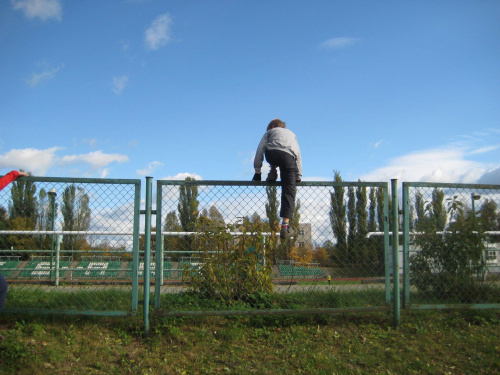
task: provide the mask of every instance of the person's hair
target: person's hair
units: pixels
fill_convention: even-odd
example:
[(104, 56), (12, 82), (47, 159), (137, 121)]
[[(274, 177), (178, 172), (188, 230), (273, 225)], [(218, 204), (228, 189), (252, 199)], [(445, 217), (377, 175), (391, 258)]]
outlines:
[(268, 130), (279, 127), (284, 128), (286, 128), (286, 123), (278, 119), (275, 119), (271, 121), (267, 127), (267, 131)]

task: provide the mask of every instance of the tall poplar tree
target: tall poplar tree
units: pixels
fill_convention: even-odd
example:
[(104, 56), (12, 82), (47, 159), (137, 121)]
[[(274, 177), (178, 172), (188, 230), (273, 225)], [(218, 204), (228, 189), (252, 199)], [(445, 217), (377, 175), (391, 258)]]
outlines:
[(279, 215), (278, 213), (280, 204), (278, 200), (277, 193), (277, 186), (266, 186), (267, 202), (265, 205), (266, 213), (269, 223), (270, 230), (275, 232), (279, 231)]
[[(90, 229), (91, 215), (91, 210), (89, 204), (90, 199), (84, 188), (75, 186), (73, 183), (65, 189), (62, 195), (62, 202), (61, 209), (63, 220), (62, 229), (65, 231), (87, 231)], [(86, 235), (82, 234), (76, 235), (64, 235), (63, 240), (63, 246), (66, 251), (75, 250), (82, 250), (87, 244)]]
[(19, 217), (23, 218), (26, 224), (25, 229), (35, 229), (37, 218), (37, 203), (36, 192), (37, 188), (35, 182), (31, 181), (16, 181), (12, 183), (11, 194), (11, 203), (9, 203), (9, 216), (11, 221), (13, 221)]
[(356, 211), (355, 192), (354, 187), (350, 186), (348, 188), (348, 201), (347, 205), (348, 209), (347, 214), (348, 226), (347, 247), (347, 251), (346, 258), (349, 263), (354, 263), (356, 259), (355, 258), (356, 236)]
[[(179, 218), (183, 231), (190, 232), (195, 229), (196, 222), (199, 214), (198, 209), (199, 205), (198, 196), (198, 186), (185, 184), (180, 186), (179, 195), (178, 212), (179, 210)], [(184, 236), (184, 247), (186, 250), (191, 249), (192, 239), (188, 236)], [(195, 181), (195, 179), (187, 176), (185, 180), (186, 182)]]
[(356, 255), (356, 262), (362, 261), (365, 244), (366, 244), (366, 236), (368, 232), (367, 224), (368, 222), (367, 199), (367, 192), (365, 186), (358, 186), (356, 189)]
[(371, 189), (370, 187), (369, 201), (369, 205), (368, 230), (370, 232), (376, 232), (377, 230), (377, 207), (376, 194), (375, 196), (376, 189), (372, 187)]
[[(198, 208), (199, 204), (198, 197), (198, 186), (194, 185), (181, 185), (180, 187), (178, 209), (179, 213), (179, 217), (181, 225), (184, 231), (193, 231), (196, 221), (198, 217)], [(195, 179), (190, 177), (186, 177), (185, 181), (195, 181)]]
[[(340, 259), (331, 259), (334, 261), (340, 261), (340, 263), (345, 263), (347, 251), (347, 238), (346, 215), (346, 206), (344, 202), (345, 188), (342, 186), (334, 186), (334, 190), (330, 194), (330, 210), (329, 214), (332, 230), (337, 242), (335, 246), (336, 253), (340, 255)], [(339, 171), (334, 171), (334, 182), (337, 183), (343, 182)]]
[(444, 191), (435, 188), (432, 193), (432, 215), (434, 223), (436, 230), (441, 231), (445, 229), (447, 218), (447, 213), (446, 209), (444, 205)]

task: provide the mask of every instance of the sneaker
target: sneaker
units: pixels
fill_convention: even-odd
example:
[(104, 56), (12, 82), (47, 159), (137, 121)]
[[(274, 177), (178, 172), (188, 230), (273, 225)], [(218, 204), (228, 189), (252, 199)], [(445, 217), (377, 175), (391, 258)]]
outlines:
[(278, 174), (276, 169), (271, 169), (266, 179), (267, 182), (273, 182), (277, 181)]
[(288, 239), (292, 237), (295, 237), (295, 229), (292, 227), (288, 226), (287, 228), (282, 228), (280, 231), (280, 238), (283, 239)]

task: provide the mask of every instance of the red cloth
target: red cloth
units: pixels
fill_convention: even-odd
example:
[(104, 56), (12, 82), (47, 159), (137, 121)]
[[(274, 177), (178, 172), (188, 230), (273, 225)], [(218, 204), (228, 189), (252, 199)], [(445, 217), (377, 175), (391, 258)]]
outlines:
[(1, 178), (0, 179), (0, 190), (1, 190), (7, 186), (9, 184), (15, 180), (16, 180), (19, 175), (19, 172), (14, 170), (13, 170)]

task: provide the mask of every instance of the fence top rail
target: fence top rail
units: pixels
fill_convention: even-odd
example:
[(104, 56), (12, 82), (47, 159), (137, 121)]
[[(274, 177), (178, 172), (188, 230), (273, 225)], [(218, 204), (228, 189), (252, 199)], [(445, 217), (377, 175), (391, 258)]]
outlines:
[[(437, 231), (432, 233), (422, 232), (408, 232), (409, 235), (413, 236), (428, 235), (430, 234), (435, 235), (452, 234), (455, 232), (451, 231)], [(369, 232), (366, 234), (366, 238), (369, 238), (373, 236), (383, 236), (385, 232)], [(500, 231), (486, 231), (481, 233), (484, 235), (500, 235)], [(401, 231), (397, 233), (399, 234), (397, 235), (402, 235), (405, 233)], [(476, 234), (480, 233), (476, 231), (472, 231), (472, 233)], [(392, 232), (390, 232), (389, 235), (392, 235)]]
[(472, 189), (495, 190), (500, 190), (500, 185), (486, 184), (471, 184), (449, 183), (443, 183), (421, 182), (403, 182), (403, 187), (420, 187), (443, 188), (463, 188)]
[[(60, 230), (48, 231), (22, 230), (23, 231), (9, 230), (0, 230), (0, 235), (121, 235), (125, 235), (129, 236), (135, 234), (132, 232), (122, 232), (100, 231), (64, 231)], [(177, 236), (198, 235), (205, 234), (205, 232), (161, 232), (161, 235), (166, 236)], [(233, 236), (252, 235), (254, 232), (232, 232), (228, 231), (227, 234)], [(259, 234), (261, 234), (264, 236), (270, 236), (273, 234), (269, 232), (263, 232)], [(158, 234), (155, 232), (151, 232), (152, 237)], [(144, 235), (146, 232), (140, 232), (139, 235)]]
[(138, 179), (114, 179), (92, 178), (85, 178), (63, 177), (45, 177), (29, 176), (24, 177), (19, 177), (17, 181), (23, 181), (46, 182), (51, 182), (74, 183), (84, 183), (107, 184), (129, 184), (140, 185), (142, 180)]
[[(281, 186), (281, 182), (267, 182), (241, 181), (219, 180), (188, 180), (190, 181), (182, 180), (157, 180), (157, 186), (167, 185), (206, 186), (213, 186), (217, 185), (222, 186)], [(388, 182), (366, 182), (362, 181), (352, 182), (341, 181), (343, 182), (325, 181), (303, 181), (297, 183), (297, 186), (319, 186), (342, 187), (356, 186), (365, 187), (375, 187), (388, 188)]]

